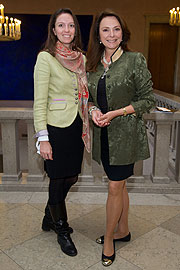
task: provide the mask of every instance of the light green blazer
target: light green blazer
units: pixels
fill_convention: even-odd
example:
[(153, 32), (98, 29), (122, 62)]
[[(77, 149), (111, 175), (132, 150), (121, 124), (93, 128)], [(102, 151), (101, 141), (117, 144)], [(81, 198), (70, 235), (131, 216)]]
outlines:
[(44, 51), (39, 53), (35, 66), (34, 73), (34, 124), (36, 132), (47, 129), (47, 124), (58, 127), (66, 127), (72, 124), (76, 117), (79, 109), (78, 92), (78, 85), (76, 73), (70, 71), (63, 67), (57, 60), (57, 59), (47, 52)]

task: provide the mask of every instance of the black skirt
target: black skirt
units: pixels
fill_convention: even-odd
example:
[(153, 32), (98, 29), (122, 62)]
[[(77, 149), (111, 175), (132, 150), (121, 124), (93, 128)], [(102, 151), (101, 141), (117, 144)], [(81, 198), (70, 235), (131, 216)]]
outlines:
[(134, 163), (133, 164), (123, 165), (110, 165), (109, 162), (109, 147), (108, 140), (107, 127), (105, 127), (101, 129), (101, 159), (105, 173), (106, 173), (109, 180), (116, 181), (120, 181), (124, 180), (133, 175)]
[(81, 173), (81, 167), (83, 158), (84, 144), (82, 140), (82, 120), (78, 114), (76, 118), (73, 123), (69, 126), (64, 128), (55, 127), (50, 125), (47, 125), (49, 136), (49, 141), (51, 145), (52, 149), (53, 160), (45, 160), (45, 169), (50, 179), (55, 179), (74, 176)]

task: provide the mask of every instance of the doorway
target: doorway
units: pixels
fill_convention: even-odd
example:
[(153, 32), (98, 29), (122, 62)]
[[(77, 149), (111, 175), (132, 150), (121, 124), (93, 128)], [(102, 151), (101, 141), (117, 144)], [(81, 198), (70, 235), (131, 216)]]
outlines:
[(173, 27), (166, 23), (150, 23), (149, 34), (149, 41), (148, 62), (148, 66), (151, 72), (152, 76), (153, 84), (154, 89), (157, 89), (169, 93), (174, 94), (175, 76), (176, 62), (177, 56), (178, 34), (178, 27), (174, 26)]

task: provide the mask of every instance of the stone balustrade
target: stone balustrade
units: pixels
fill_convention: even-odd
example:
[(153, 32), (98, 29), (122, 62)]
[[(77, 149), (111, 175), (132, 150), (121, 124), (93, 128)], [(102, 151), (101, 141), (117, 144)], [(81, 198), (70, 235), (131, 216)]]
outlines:
[[(174, 120), (173, 124), (171, 125), (170, 136), (170, 144), (169, 148), (170, 152), (169, 167), (172, 171), (175, 176), (175, 179), (178, 181), (176, 182), (180, 182), (179, 177), (180, 179), (179, 172), (179, 165), (178, 165), (180, 162), (180, 133), (179, 120)], [(157, 106), (163, 107), (180, 112), (180, 97), (167, 93), (158, 90), (154, 90), (154, 94), (155, 92)], [(151, 129), (153, 125), (152, 123), (151, 127)]]
[[(28, 148), (27, 152), (28, 158), (27, 171), (28, 169), (27, 179), (27, 183), (43, 183), (45, 180), (45, 174), (43, 168), (43, 160), (36, 152), (33, 122), (33, 112), (32, 108), (0, 107), (0, 118), (2, 142), (3, 168), (2, 180), (1, 185), (6, 184), (12, 185), (10, 184), (20, 183), (22, 180), (22, 172), (20, 166), (20, 151), (19, 147), (18, 124), (19, 120), (24, 120), (27, 127), (27, 136)], [(141, 186), (148, 178), (152, 184), (168, 184), (172, 181), (172, 177), (169, 176), (170, 144), (172, 133), (172, 126), (177, 122), (177, 141), (180, 141), (180, 112), (166, 113), (154, 111), (144, 115), (145, 121), (153, 123), (154, 131), (153, 135), (151, 139), (153, 147), (152, 156), (152, 167), (148, 175), (144, 175), (143, 170), (144, 163), (140, 160), (135, 166), (135, 174), (127, 181), (134, 183), (139, 183)], [(80, 182), (84, 184), (84, 191), (88, 182), (90, 186), (95, 182), (100, 183), (107, 186), (107, 179), (101, 166), (97, 165), (91, 158), (91, 154), (88, 154), (85, 150), (82, 169), (82, 173), (80, 176)], [(176, 148), (175, 164), (173, 174), (173, 180), (176, 184), (180, 184), (180, 147)], [(178, 142), (175, 146), (179, 146)]]
[(18, 121), (23, 119), (27, 122), (28, 142), (28, 180), (33, 181), (43, 181), (45, 176), (43, 170), (43, 164), (42, 160), (40, 156), (36, 154), (34, 134), (35, 134), (33, 126), (33, 110), (30, 108), (5, 108), (1, 107), (0, 110), (0, 119), (2, 134), (2, 142), (3, 164), (3, 170), (2, 181), (17, 181), (21, 179), (22, 173), (20, 169), (19, 141), (18, 130)]
[[(153, 164), (152, 169), (151, 178), (154, 183), (168, 183), (170, 182), (170, 178), (168, 175), (169, 161), (170, 157), (169, 153), (169, 149), (171, 134), (171, 130), (172, 126), (176, 120), (179, 124), (180, 122), (180, 112), (173, 112), (175, 113), (167, 112), (164, 113), (160, 112), (152, 112), (144, 115), (144, 118), (148, 121), (152, 121), (154, 124), (154, 133), (153, 154)], [(178, 169), (179, 165), (180, 164), (176, 163), (176, 173), (175, 177), (176, 181), (180, 183), (179, 178), (179, 174)]]
[[(19, 149), (18, 144), (19, 140), (17, 135), (18, 133), (18, 120), (23, 119), (27, 122), (28, 144), (28, 170), (29, 172), (28, 177), (29, 181), (39, 181), (44, 179), (44, 173), (42, 173), (43, 169), (42, 164), (42, 160), (40, 156), (36, 154), (34, 133), (33, 122), (33, 113), (32, 109), (24, 108), (0, 108), (0, 118), (2, 133), (3, 168), (3, 175), (2, 177), (3, 181), (11, 180), (19, 180), (21, 177), (21, 173), (19, 163)], [(154, 148), (153, 159), (153, 164), (152, 177), (153, 181), (158, 181), (158, 177), (165, 179), (162, 181), (167, 181), (167, 172), (168, 165), (170, 133), (171, 127), (174, 121), (180, 121), (180, 112), (172, 113), (151, 112), (150, 114), (145, 114), (144, 116), (145, 120), (154, 122), (155, 126)], [(89, 170), (91, 166), (91, 161), (88, 167), (88, 171), (87, 175), (92, 175), (91, 170)], [(89, 156), (85, 158), (89, 161)], [(165, 167), (162, 169), (163, 165)]]

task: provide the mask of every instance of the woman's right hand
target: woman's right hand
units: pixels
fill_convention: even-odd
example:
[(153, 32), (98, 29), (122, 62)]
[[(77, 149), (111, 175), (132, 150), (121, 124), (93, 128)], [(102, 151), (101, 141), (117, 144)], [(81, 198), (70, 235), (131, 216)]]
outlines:
[(40, 144), (40, 154), (44, 159), (48, 159), (53, 160), (52, 155), (52, 148), (49, 142), (50, 141), (41, 141)]

